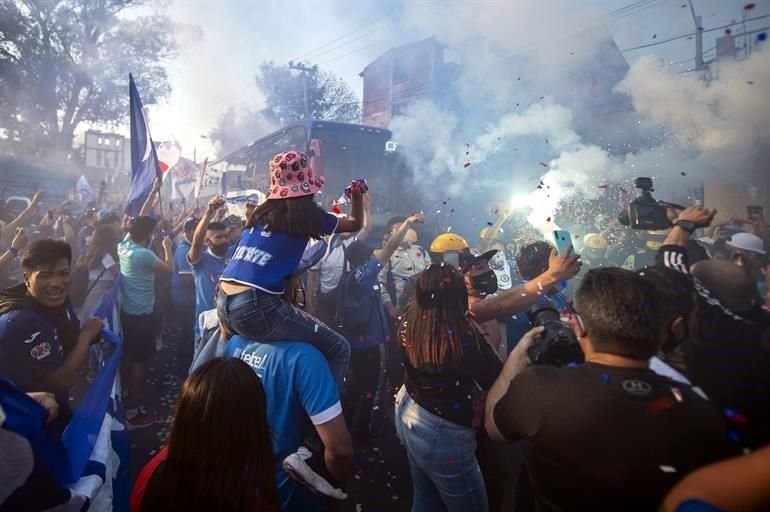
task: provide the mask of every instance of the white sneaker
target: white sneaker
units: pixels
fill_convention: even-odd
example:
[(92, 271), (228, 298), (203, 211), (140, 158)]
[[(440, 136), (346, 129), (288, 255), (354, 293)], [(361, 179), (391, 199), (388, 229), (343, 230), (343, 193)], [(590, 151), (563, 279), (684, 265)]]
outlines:
[(342, 500), (347, 499), (348, 495), (341, 490), (334, 487), (328, 481), (313, 470), (305, 461), (312, 456), (312, 452), (302, 445), (298, 451), (286, 457), (283, 461), (283, 468), (287, 474), (310, 489), (315, 492), (335, 499)]

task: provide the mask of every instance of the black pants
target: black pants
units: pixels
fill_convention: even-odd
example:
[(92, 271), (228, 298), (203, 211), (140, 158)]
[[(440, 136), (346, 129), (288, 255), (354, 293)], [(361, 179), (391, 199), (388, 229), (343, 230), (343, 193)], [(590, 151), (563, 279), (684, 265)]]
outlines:
[(501, 443), (490, 440), (482, 423), (477, 432), (477, 457), (484, 480), (488, 498), (490, 512), (501, 512), (507, 510), (515, 510), (519, 512), (519, 508), (515, 508), (515, 500), (517, 489), (517, 482), (523, 463), (523, 442), (507, 443)]
[(337, 301), (338, 294), (336, 289), (331, 292), (325, 293), (318, 292), (316, 314), (317, 318), (333, 329), (335, 329), (337, 325), (336, 317)]
[(174, 304), (175, 315), (180, 331), (178, 341), (177, 370), (186, 376), (192, 363), (195, 340), (194, 335), (194, 326), (197, 321), (195, 313), (195, 303), (191, 304)]
[(343, 408), (348, 426), (354, 437), (366, 437), (371, 431), (373, 407), (379, 406), (383, 386), (384, 374), (384, 344), (364, 349), (351, 351), (349, 379), (346, 384), (345, 393), (345, 404)]

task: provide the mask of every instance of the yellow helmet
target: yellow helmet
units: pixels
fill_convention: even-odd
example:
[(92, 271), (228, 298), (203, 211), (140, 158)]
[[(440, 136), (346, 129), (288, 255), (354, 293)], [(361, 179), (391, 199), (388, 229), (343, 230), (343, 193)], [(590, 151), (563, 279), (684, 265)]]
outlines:
[(459, 252), (470, 248), (467, 242), (459, 235), (452, 233), (445, 233), (436, 237), (432, 242), (430, 248), (430, 252), (439, 254), (451, 251)]
[(592, 234), (586, 234), (583, 239), (584, 243), (584, 247), (594, 249), (604, 250), (607, 249), (608, 244), (605, 238), (598, 234), (590, 233)]

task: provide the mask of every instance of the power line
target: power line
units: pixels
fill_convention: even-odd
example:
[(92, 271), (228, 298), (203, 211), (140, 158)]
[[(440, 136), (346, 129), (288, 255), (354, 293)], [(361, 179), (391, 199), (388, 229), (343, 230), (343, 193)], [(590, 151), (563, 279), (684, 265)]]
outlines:
[(316, 48), (302, 55), (290, 60), (301, 60), (318, 51), (325, 48), (354, 34), (379, 22), (388, 17), (389, 16), (382, 16), (374, 21), (348, 33), (343, 35)]
[(318, 64), (320, 65), (324, 65), (335, 61), (348, 56), (378, 45), (386, 44), (386, 45), (390, 44), (389, 40), (380, 40), (380, 41), (358, 48), (349, 52), (327, 60)]
[[(689, 37), (695, 36), (697, 33), (689, 33), (671, 38), (626, 49), (620, 51), (625, 53), (631, 51), (650, 47), (662, 44)], [(736, 21), (736, 22), (709, 29), (701, 30), (702, 34), (725, 29), (737, 25), (743, 25), (744, 20)], [(747, 18), (745, 22), (754, 21), (770, 17), (770, 15), (765, 15), (752, 18)], [(740, 36), (743, 34), (736, 34), (736, 36)]]
[(388, 27), (386, 26), (382, 26), (377, 28), (349, 41), (313, 56), (312, 59), (317, 59), (322, 56), (335, 51), (351, 44), (361, 39), (368, 37), (373, 34)]
[[(598, 26), (613, 20), (617, 20), (635, 14), (660, 3), (666, 0), (643, 0), (628, 6), (597, 17), (588, 21), (569, 33), (561, 34), (560, 41), (567, 40), (572, 37), (582, 33), (587, 32)], [(549, 43), (553, 43), (553, 39), (545, 39), (540, 42), (524, 48), (506, 56), (506, 58), (509, 58), (528, 53)], [(629, 11), (621, 12), (628, 7)], [(617, 15), (618, 11), (622, 14)]]

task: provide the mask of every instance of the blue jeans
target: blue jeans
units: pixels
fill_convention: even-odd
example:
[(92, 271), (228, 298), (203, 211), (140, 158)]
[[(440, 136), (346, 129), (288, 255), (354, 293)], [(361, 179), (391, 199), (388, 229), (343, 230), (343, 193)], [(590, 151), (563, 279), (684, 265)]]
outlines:
[(476, 457), (476, 438), (474, 430), (441, 418), (420, 407), (407, 393), (403, 385), (396, 397), (395, 410), (395, 426), (401, 442), (406, 447), (414, 492), (411, 512), (432, 512), (436, 511), (463, 512), (467, 511), (484, 512), (489, 509), (483, 478)]
[(350, 359), (350, 344), (345, 338), (312, 316), (296, 308), (284, 301), (280, 295), (273, 295), (254, 289), (229, 296), (220, 290), (217, 297), (217, 310), (220, 321), (228, 330), (258, 342), (267, 343), (274, 341), (303, 341), (311, 344), (323, 354), (327, 360), (333, 377), (341, 389)]

